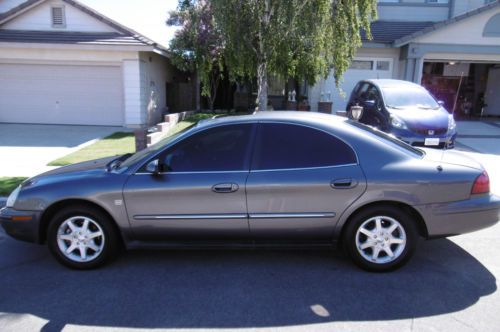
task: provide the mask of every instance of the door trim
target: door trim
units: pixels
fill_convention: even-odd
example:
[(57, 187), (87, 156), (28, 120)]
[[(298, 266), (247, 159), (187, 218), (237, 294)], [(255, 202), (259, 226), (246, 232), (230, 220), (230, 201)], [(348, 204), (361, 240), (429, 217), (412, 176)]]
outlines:
[(332, 218), (336, 216), (336, 213), (332, 212), (325, 212), (323, 213), (257, 213), (249, 214), (250, 219), (251, 218), (257, 219), (282, 218)]
[(134, 220), (149, 220), (153, 219), (158, 220), (170, 220), (177, 219), (175, 220), (184, 219), (190, 220), (195, 219), (245, 219), (249, 216), (246, 214), (177, 214), (175, 215), (134, 215)]

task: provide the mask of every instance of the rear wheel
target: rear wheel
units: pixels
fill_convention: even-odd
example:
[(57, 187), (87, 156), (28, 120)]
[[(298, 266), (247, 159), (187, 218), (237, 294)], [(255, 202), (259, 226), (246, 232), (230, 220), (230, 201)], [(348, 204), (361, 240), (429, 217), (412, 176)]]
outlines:
[(401, 266), (407, 262), (413, 254), (416, 246), (418, 235), (414, 222), (406, 213), (392, 206), (380, 206), (369, 208), (355, 215), (346, 227), (343, 240), (345, 250), (357, 265), (366, 270), (380, 272), (393, 270)]
[(109, 218), (103, 213), (97, 209), (83, 206), (67, 207), (56, 214), (49, 225), (47, 242), (50, 250), (56, 259), (65, 266), (76, 269), (92, 269), (100, 266), (116, 255), (119, 243), (118, 239), (118, 235)]

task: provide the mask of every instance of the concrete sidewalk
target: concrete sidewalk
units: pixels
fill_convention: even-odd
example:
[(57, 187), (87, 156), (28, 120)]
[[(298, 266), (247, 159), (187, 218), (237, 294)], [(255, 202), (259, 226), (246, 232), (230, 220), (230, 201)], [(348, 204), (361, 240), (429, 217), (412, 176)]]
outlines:
[(30, 177), (57, 167), (46, 166), (50, 162), (66, 155), (92, 143), (101, 138), (118, 131), (126, 131), (126, 129), (119, 127), (87, 126), (57, 125), (0, 124), (0, 154), (2, 162), (0, 165), (0, 177), (21, 176)]

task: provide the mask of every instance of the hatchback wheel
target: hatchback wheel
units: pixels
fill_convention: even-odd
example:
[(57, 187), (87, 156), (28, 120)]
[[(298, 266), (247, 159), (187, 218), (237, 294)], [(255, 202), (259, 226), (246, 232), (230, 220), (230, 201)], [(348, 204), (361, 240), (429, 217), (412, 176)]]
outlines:
[(100, 211), (96, 209), (88, 207), (69, 207), (56, 214), (49, 225), (48, 234), (48, 246), (55, 258), (64, 265), (76, 269), (91, 269), (102, 265), (111, 258), (115, 257), (119, 242), (117, 234), (108, 217)]
[(407, 214), (400, 210), (391, 206), (379, 206), (370, 208), (356, 215), (348, 224), (345, 232), (343, 241), (345, 249), (355, 263), (365, 270), (382, 272), (383, 271), (389, 271), (400, 267), (408, 261), (414, 252), (418, 235), (414, 222)]

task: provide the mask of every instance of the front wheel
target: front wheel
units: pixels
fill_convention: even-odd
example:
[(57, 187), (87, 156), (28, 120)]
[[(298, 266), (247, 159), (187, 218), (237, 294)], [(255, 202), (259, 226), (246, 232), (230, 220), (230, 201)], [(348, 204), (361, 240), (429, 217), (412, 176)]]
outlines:
[(107, 261), (115, 256), (118, 245), (118, 238), (115, 230), (108, 217), (99, 210), (89, 207), (75, 207), (77, 206), (64, 209), (55, 215), (49, 226), (48, 233), (48, 245), (50, 250), (56, 259), (65, 266), (76, 269), (90, 269), (98, 267), (102, 265)]
[(362, 268), (369, 271), (381, 272), (393, 270), (401, 266), (407, 262), (413, 254), (416, 246), (418, 235), (414, 222), (408, 215), (399, 209), (389, 206), (381, 206), (367, 209), (356, 215), (349, 222), (345, 231), (343, 241), (345, 249), (353, 261)]

